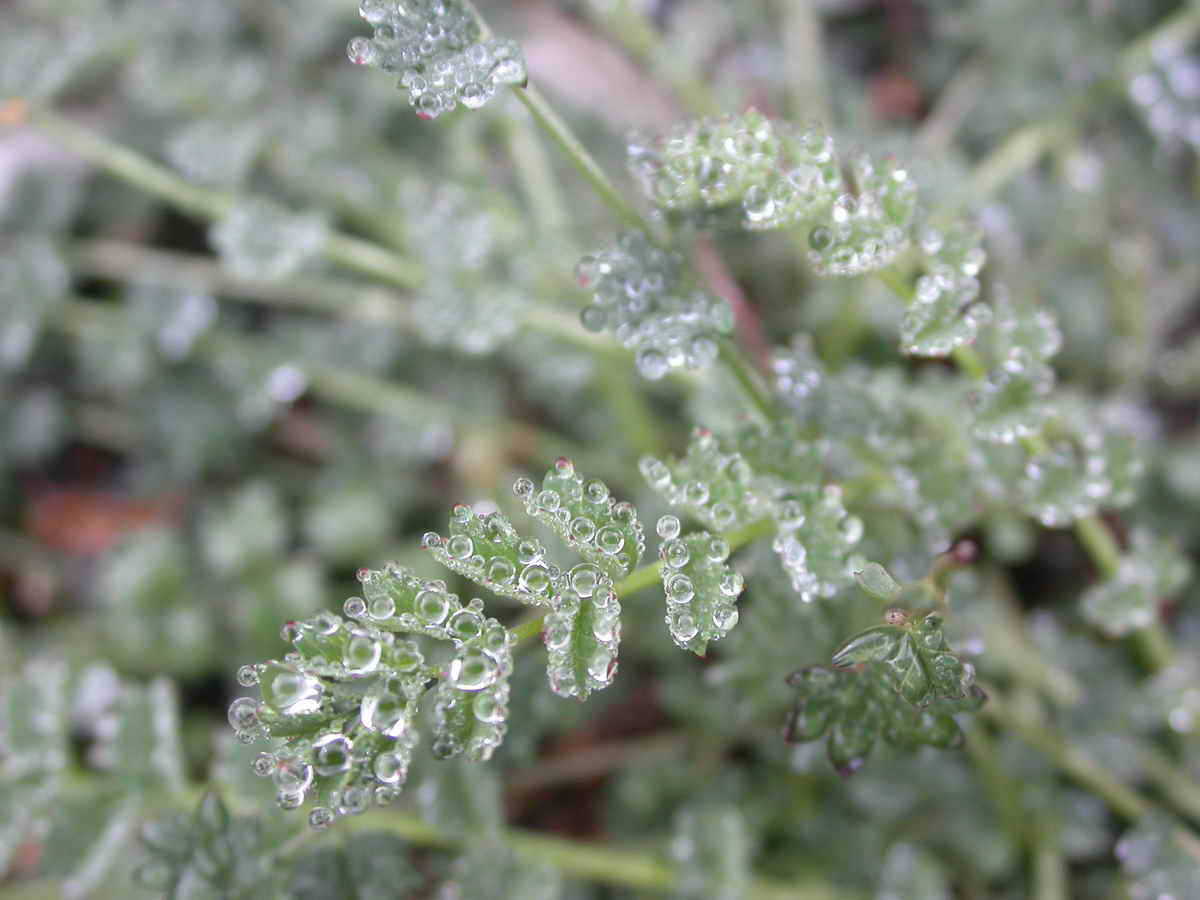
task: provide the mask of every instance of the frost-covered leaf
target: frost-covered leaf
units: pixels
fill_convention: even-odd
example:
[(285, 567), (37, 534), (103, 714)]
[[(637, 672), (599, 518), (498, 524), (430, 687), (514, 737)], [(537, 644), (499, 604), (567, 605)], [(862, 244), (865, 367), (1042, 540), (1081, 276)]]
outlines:
[(676, 813), (670, 850), (677, 874), (673, 893), (676, 897), (709, 900), (738, 900), (746, 895), (751, 877), (752, 836), (749, 825), (737, 807), (728, 803), (709, 802), (687, 806)]
[(512, 40), (483, 39), (482, 29), (469, 8), (460, 0), (362, 0), (359, 13), (374, 28), (373, 38), (357, 37), (351, 40), (347, 52), (352, 62), (399, 75), (399, 86), (408, 92), (410, 102), (422, 119), (432, 119), (455, 108), (458, 103), (474, 110), (482, 106), (494, 95), (497, 85), (522, 85), (528, 80), (521, 47)]
[(481, 515), (460, 503), (454, 507), (449, 524), (449, 535), (444, 538), (434, 532), (427, 532), (422, 539), (422, 547), (430, 552), (439, 563), (500, 595), (533, 605), (547, 605), (550, 601), (558, 571), (547, 562), (545, 547), (535, 539), (522, 537), (505, 516), (498, 512)]
[(290, 874), (284, 900), (387, 900), (410, 895), (421, 887), (422, 878), (407, 859), (408, 846), (402, 838), (385, 832), (367, 832), (354, 835), (340, 847), (329, 847), (305, 854), (297, 861)]
[(64, 298), (69, 285), (69, 272), (56, 250), (45, 238), (27, 236), (7, 245), (0, 259), (0, 369), (14, 370), (23, 367), (29, 358), (47, 316)]
[(658, 248), (641, 232), (627, 232), (619, 235), (615, 249), (586, 256), (578, 263), (577, 276), (581, 285), (593, 291), (592, 303), (581, 314), (582, 323), (589, 331), (612, 331), (621, 344), (635, 353), (638, 369), (646, 379), (657, 380), (679, 368), (703, 369), (711, 365), (718, 356), (720, 339), (733, 331), (733, 313), (727, 302), (693, 285), (685, 276), (682, 258), (676, 253)]
[(1192, 565), (1173, 542), (1157, 538), (1144, 530), (1137, 530), (1132, 535), (1130, 551), (1124, 555), (1114, 576), (1092, 587), (1081, 596), (1080, 609), (1084, 618), (1110, 636), (1121, 636), (1157, 622), (1159, 605), (1182, 589), (1192, 577)]
[(1194, 833), (1177, 823), (1160, 815), (1152, 815), (1144, 818), (1122, 836), (1116, 847), (1116, 855), (1127, 878), (1132, 900), (1159, 900), (1200, 896), (1200, 841)]
[(456, 861), (450, 878), (441, 885), (435, 900), (507, 900), (514, 897), (531, 900), (556, 900), (563, 895), (563, 878), (559, 870), (546, 861), (518, 856), (502, 843), (479, 841), (471, 844), (466, 853)]
[(977, 709), (986, 699), (974, 681), (974, 668), (958, 659), (947, 646), (941, 632), (940, 617), (930, 614), (898, 625), (877, 626), (854, 637), (833, 655), (833, 666), (814, 666), (789, 674), (787, 683), (800, 690), (800, 698), (789, 718), (786, 735), (789, 741), (809, 741), (828, 733), (827, 750), (837, 772), (848, 776), (859, 769), (878, 740), (904, 746), (927, 744), (942, 747), (956, 746), (963, 737), (953, 714)]
[(744, 578), (726, 564), (731, 550), (726, 541), (707, 532), (696, 532), (680, 536), (680, 522), (675, 516), (664, 516), (658, 521), (657, 530), (663, 542), (660, 546), (667, 611), (665, 619), (673, 639), (680, 648), (690, 650), (700, 656), (705, 655), (708, 642), (722, 638), (738, 623), (737, 599), (744, 588)]
[(1104, 474), (1102, 465), (1089, 465), (1086, 452), (1072, 442), (1062, 441), (1050, 446), (1027, 461), (1020, 486), (1025, 510), (1047, 527), (1062, 527), (1096, 512), (1099, 500), (1107, 493), (1109, 486)]
[(547, 616), (543, 625), (543, 639), (548, 651), (547, 675), (550, 687), (557, 695), (585, 700), (593, 690), (605, 689), (610, 683), (616, 671), (621, 629), (620, 619), (621, 605), (610, 580), (593, 565), (582, 564), (565, 573), (553, 601), (553, 611)]
[(250, 279), (275, 280), (294, 274), (323, 250), (329, 232), (328, 223), (317, 213), (295, 214), (270, 201), (259, 199), (246, 199), (233, 206), (210, 228), (210, 239), (225, 266), (237, 276)]
[(920, 242), (927, 270), (916, 282), (913, 298), (901, 324), (901, 349), (907, 355), (925, 357), (945, 357), (959, 347), (973, 342), (981, 326), (991, 319), (991, 308), (975, 303), (981, 290), (977, 276), (987, 260), (979, 235), (963, 227), (956, 226), (945, 229), (927, 227), (922, 233)]
[(518, 479), (514, 484), (514, 493), (524, 502), (527, 513), (551, 529), (573, 550), (606, 572), (610, 578), (619, 579), (637, 567), (645, 546), (643, 528), (632, 505), (627, 502), (617, 502), (603, 481), (596, 479), (586, 481), (567, 458), (560, 458), (543, 479), (540, 491), (529, 478)]
[[(752, 230), (798, 227), (808, 228), (809, 259), (819, 275), (853, 275), (887, 266), (909, 244), (909, 230), (917, 205), (917, 189), (907, 170), (890, 158), (879, 164), (864, 153), (839, 160), (832, 138), (817, 125), (801, 128), (768, 119), (753, 109), (739, 116), (683, 122), (658, 139), (635, 135), (628, 144), (629, 167), (650, 199), (674, 218), (702, 228), (738, 228)], [(841, 171), (844, 161), (852, 179), (849, 183)]]

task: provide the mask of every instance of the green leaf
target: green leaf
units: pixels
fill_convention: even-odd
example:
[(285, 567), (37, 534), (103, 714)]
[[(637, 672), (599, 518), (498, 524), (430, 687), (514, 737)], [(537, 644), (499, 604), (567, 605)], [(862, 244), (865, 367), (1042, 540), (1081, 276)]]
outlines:
[(407, 859), (408, 845), (398, 836), (382, 832), (367, 832), (355, 835), (341, 847), (320, 849), (302, 856), (293, 868), (289, 877), (285, 900), (387, 900), (412, 894), (420, 888), (423, 880)]
[(593, 291), (592, 304), (581, 312), (582, 325), (592, 332), (612, 331), (623, 346), (635, 353), (636, 366), (645, 378), (656, 381), (675, 369), (706, 369), (716, 361), (722, 337), (733, 331), (733, 313), (727, 302), (695, 286), (686, 275), (681, 255), (658, 248), (641, 232), (626, 232), (619, 235), (615, 249), (586, 256), (577, 264), (577, 277), (582, 286)]
[(8, 245), (0, 262), (0, 371), (21, 369), (29, 359), (46, 317), (65, 297), (69, 283), (69, 273), (64, 263), (54, 248), (46, 239), (38, 237), (23, 237)]
[(443, 896), (469, 898), (473, 900), (507, 900), (518, 897), (524, 900), (556, 900), (563, 895), (563, 878), (559, 870), (547, 862), (517, 855), (503, 844), (486, 841), (472, 842), (465, 853), (456, 861), (450, 879), (442, 886)]
[(1086, 453), (1073, 442), (1060, 440), (1027, 460), (1020, 486), (1025, 511), (1047, 527), (1062, 527), (1096, 512), (1099, 499), (1107, 493), (1109, 486), (1101, 467), (1089, 465)]
[(814, 666), (790, 674), (786, 681), (800, 691), (800, 697), (789, 718), (786, 734), (789, 741), (809, 741), (828, 733), (827, 748), (831, 762), (841, 775), (856, 773), (879, 739), (902, 746), (929, 744), (940, 747), (956, 746), (963, 737), (953, 714), (979, 709), (986, 697), (974, 682), (974, 667), (958, 659), (945, 644), (938, 615), (930, 614), (898, 626), (879, 626), (858, 634), (833, 655), (834, 667)]
[(1052, 411), (1047, 401), (1053, 384), (1053, 372), (1046, 366), (1039, 363), (1022, 364), (1010, 361), (987, 377), (981, 385), (973, 403), (974, 421), (974, 434), (983, 440), (1006, 444), (1038, 433)]
[(616, 671), (621, 627), (620, 622), (621, 606), (611, 581), (593, 565), (581, 564), (566, 574), (554, 599), (554, 611), (545, 618), (542, 632), (548, 655), (547, 674), (550, 687), (556, 695), (584, 700), (591, 692), (609, 686)]
[(907, 900), (951, 900), (952, 895), (948, 877), (935, 856), (916, 845), (907, 843), (897, 843), (890, 848), (884, 861), (880, 879), (878, 898), (903, 898)]
[(752, 840), (749, 825), (737, 807), (729, 803), (711, 802), (690, 805), (680, 810), (675, 816), (671, 854), (677, 874), (673, 895), (679, 898), (693, 898), (707, 900), (738, 900), (746, 895), (751, 877)]
[(1152, 898), (1174, 897), (1179, 898), (1200, 896), (1200, 842), (1190, 830), (1160, 814), (1155, 814), (1139, 820), (1135, 827), (1125, 833), (1116, 845), (1116, 855), (1130, 883), (1132, 896)]
[(892, 577), (883, 566), (877, 563), (869, 563), (861, 569), (855, 572), (854, 576), (860, 587), (870, 595), (882, 601), (893, 601), (901, 594), (902, 588)]
[(814, 485), (799, 486), (779, 500), (776, 515), (779, 526), (773, 546), (796, 591), (806, 603), (818, 596), (829, 597), (851, 581), (848, 555), (862, 537), (863, 524), (857, 517), (848, 515), (842, 501), (841, 487), (833, 484), (822, 486)]
[(127, 790), (179, 792), (183, 790), (185, 779), (178, 699), (173, 683), (165, 679), (156, 679), (146, 686), (125, 686), (118, 703), (118, 719), (112, 739), (101, 743), (96, 747), (98, 757), (125, 785)]
[(346, 50), (353, 63), (372, 66), (399, 77), (399, 86), (408, 92), (410, 102), (421, 119), (433, 119), (461, 104), (473, 110), (483, 106), (495, 93), (497, 85), (524, 85), (527, 79), (524, 57), (518, 44), (510, 40), (482, 40), (482, 28), (467, 5), (459, 0), (418, 0), (401, 4), (384, 0), (362, 0), (359, 13), (374, 29), (373, 38), (355, 37)]
[(425, 533), (421, 546), (431, 553), (439, 563), (500, 595), (533, 605), (548, 605), (552, 600), (554, 583), (559, 572), (547, 562), (546, 548), (536, 539), (521, 537), (507, 518), (498, 512), (480, 515), (467, 506), (460, 504), (454, 507), (449, 525), (449, 535), (445, 538), (433, 532)]
[(249, 482), (224, 501), (204, 509), (200, 522), (199, 540), (205, 559), (219, 574), (236, 574), (283, 556), (288, 538), (287, 514), (274, 486), (266, 481)]
[(682, 509), (710, 529), (717, 531), (727, 531), (764, 517), (768, 512), (764, 498), (754, 485), (755, 471), (743, 454), (737, 450), (726, 449), (715, 435), (707, 429), (698, 428), (693, 431), (684, 459), (661, 460), (649, 455), (640, 460), (639, 467), (647, 482), (673, 507)]
[(65, 898), (82, 898), (91, 896), (126, 852), (130, 840), (135, 834), (139, 809), (138, 797), (121, 788), (111, 788), (103, 791), (71, 794), (56, 801), (51, 827), (42, 844), (46, 852), (42, 864), (45, 872), (62, 879), (62, 893)]
[(615, 501), (604, 482), (597, 479), (585, 481), (568, 458), (560, 458), (544, 478), (540, 491), (529, 478), (518, 479), (514, 484), (514, 493), (524, 502), (527, 513), (557, 534), (570, 548), (601, 569), (612, 579), (620, 579), (637, 567), (645, 548), (644, 530), (631, 503)]
[(512, 638), (510, 632), (494, 620), (489, 620), (480, 636), (460, 645), (445, 677), (437, 685), (434, 702), (435, 731), (431, 749), (436, 758), (447, 759), (460, 755), (472, 761), (488, 760), (504, 738), (508, 712), (509, 680), (512, 670)]
[(237, 277), (270, 281), (282, 279), (298, 272), (321, 253), (329, 236), (329, 226), (321, 213), (293, 213), (272, 201), (259, 198), (241, 199), (210, 227), (209, 236), (224, 265)]
[(1158, 606), (1180, 591), (1192, 578), (1192, 564), (1172, 541), (1156, 538), (1145, 530), (1139, 529), (1132, 534), (1130, 551), (1122, 557), (1116, 575), (1086, 590), (1080, 600), (1080, 611), (1084, 618), (1109, 636), (1118, 637), (1151, 625), (1158, 620)]
[(979, 234), (961, 226), (939, 229), (931, 226), (924, 229), (919, 238), (928, 271), (916, 281), (913, 298), (901, 324), (901, 349), (906, 355), (926, 357), (946, 357), (959, 347), (973, 342), (982, 324), (991, 314), (980, 305), (973, 305), (981, 291), (977, 276), (986, 261)]
[(679, 520), (673, 516), (664, 516), (658, 521), (658, 532), (663, 541), (660, 547), (660, 554), (667, 609), (665, 620), (674, 641), (680, 648), (690, 650), (699, 656), (705, 655), (708, 642), (720, 639), (737, 624), (739, 613), (735, 602), (745, 586), (742, 576), (727, 565), (730, 549), (726, 541), (707, 532), (698, 532), (679, 536)]

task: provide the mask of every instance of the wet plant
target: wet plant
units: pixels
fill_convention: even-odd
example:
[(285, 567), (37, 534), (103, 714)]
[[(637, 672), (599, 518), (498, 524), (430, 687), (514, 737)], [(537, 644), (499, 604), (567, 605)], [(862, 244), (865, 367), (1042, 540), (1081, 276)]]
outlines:
[[(904, 77), (938, 101), (905, 131), (875, 123), (823, 81), (861, 77), (820, 56), (854, 42), (838, 13), (774, 2), (744, 9), (705, 1), (658, 22), (632, 2), (572, 5), (588, 35), (617, 44), (679, 114), (628, 130), (622, 175), (604, 128), (557, 112), (509, 16), (501, 37), (469, 0), (362, 0), (357, 24), (345, 2), (186, 5), (76, 0), (6, 12), (23, 32), (0, 63), (0, 122), (88, 163), (90, 177), (28, 170), (0, 212), (0, 372), (15, 401), (0, 412), (6, 516), (26, 507), (33, 537), (0, 532), (15, 599), (0, 631), (6, 662), (0, 733), (0, 896), (125, 896), (130, 882), (166, 897), (582, 897), (655, 893), (698, 898), (1193, 896), (1200, 876), (1194, 577), (1198, 541), (1192, 299), (1200, 281), (1181, 234), (1200, 236), (1196, 214), (1173, 199), (1193, 162), (1196, 10), (1042, 14), (1080, 58), (1072, 70), (1034, 40), (1021, 58), (1076, 90), (1032, 103), (995, 57), (996, 11), (926, 4), (940, 50)], [(23, 498), (28, 472), (71, 464), (72, 450), (117, 458), (104, 492), (153, 497), (99, 536), (64, 530), (51, 497)], [(723, 33), (780, 71), (707, 83), (696, 54), (719, 55)], [(111, 96), (111, 130), (78, 117)], [(1135, 114), (1119, 124), (1103, 113), (1129, 95)], [(44, 609), (19, 598), (82, 596)], [(97, 25), (83, 41), (69, 24), (81, 15)]]

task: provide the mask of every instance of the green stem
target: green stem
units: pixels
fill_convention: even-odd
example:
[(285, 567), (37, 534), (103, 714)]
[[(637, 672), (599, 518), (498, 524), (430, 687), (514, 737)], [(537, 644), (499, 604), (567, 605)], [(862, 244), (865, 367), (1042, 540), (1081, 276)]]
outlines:
[(788, 112), (792, 117), (803, 120), (814, 119), (825, 122), (830, 129), (833, 125), (825, 74), (829, 71), (824, 50), (824, 37), (819, 5), (815, 0), (771, 0), (780, 19), (779, 25), (783, 44), (788, 88)]
[(535, 86), (531, 85), (516, 91), (517, 97), (526, 107), (542, 130), (575, 167), (601, 200), (626, 224), (644, 233), (660, 244), (662, 239), (646, 219), (625, 199), (608, 178), (595, 160), (561, 117), (549, 104)]
[(1044, 825), (1037, 828), (1032, 850), (1033, 856), (1033, 900), (1066, 900), (1070, 897), (1069, 888), (1069, 874), (1062, 850), (1058, 829), (1052, 825)]
[(750, 401), (767, 423), (777, 423), (780, 418), (780, 412), (766, 388), (762, 385), (759, 377), (751, 367), (745, 356), (731, 339), (726, 338), (721, 340), (720, 359)]
[[(31, 124), (76, 154), (99, 168), (156, 197), (187, 214), (209, 220), (220, 219), (235, 205), (237, 198), (231, 193), (196, 186), (149, 159), (100, 135), (79, 127), (69, 120), (43, 107), (31, 107), (26, 115)], [(421, 285), (424, 275), (419, 265), (384, 248), (358, 238), (335, 232), (330, 234), (323, 252), (328, 258), (349, 268), (381, 279), (397, 286), (410, 289)]]
[(1196, 823), (1200, 823), (1200, 783), (1189, 773), (1181, 768), (1169, 757), (1154, 745), (1144, 742), (1137, 751), (1137, 762), (1144, 771), (1149, 782), (1157, 788), (1164, 801)]
[(983, 708), (983, 714), (1001, 726), (1011, 731), (1052, 762), (1066, 775), (1104, 799), (1115, 812), (1127, 819), (1137, 820), (1151, 811), (1151, 804), (1097, 762), (1050, 729), (1037, 717), (1020, 710), (990, 685), (987, 689), (990, 698)]
[[(552, 837), (524, 829), (508, 828), (497, 832), (497, 838), (518, 856), (530, 861), (552, 865), (568, 876), (628, 890), (669, 892), (677, 885), (677, 869), (653, 856), (609, 846), (589, 844)], [(346, 818), (338, 828), (349, 832), (384, 831), (399, 835), (414, 845), (453, 849), (468, 845), (473, 839), (471, 835), (432, 826), (411, 815), (387, 811)], [(851, 895), (816, 882), (792, 881), (785, 883), (756, 878), (749, 886), (745, 895), (748, 900), (852, 900)]]

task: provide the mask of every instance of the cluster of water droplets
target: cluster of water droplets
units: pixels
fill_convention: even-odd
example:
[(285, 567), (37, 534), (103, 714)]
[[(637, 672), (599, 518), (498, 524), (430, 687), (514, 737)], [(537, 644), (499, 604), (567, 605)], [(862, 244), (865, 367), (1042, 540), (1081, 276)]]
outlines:
[(509, 84), (522, 85), (528, 80), (522, 49), (515, 41), (503, 39), (482, 40), (482, 28), (466, 5), (459, 0), (360, 0), (360, 15), (374, 28), (372, 37), (353, 37), (346, 51), (354, 64), (370, 66), (399, 76), (399, 87), (406, 90), (419, 118), (433, 119), (461, 104), (473, 110), (481, 107), (494, 96), (497, 85)]
[(751, 523), (765, 514), (764, 503), (754, 484), (755, 473), (743, 455), (736, 449), (726, 450), (710, 429), (698, 428), (693, 431), (684, 459), (664, 460), (647, 455), (639, 461), (640, 471), (650, 486), (664, 497), (672, 507), (680, 508), (714, 531), (725, 531)]
[(1188, 560), (1172, 542), (1156, 538), (1146, 530), (1138, 529), (1132, 533), (1130, 549), (1122, 556), (1116, 573), (1091, 587), (1080, 597), (1080, 610), (1083, 617), (1109, 636), (1118, 637), (1150, 626), (1159, 619), (1159, 605), (1180, 591), (1191, 580), (1192, 568)]
[(979, 274), (987, 259), (980, 234), (963, 226), (939, 227), (928, 225), (921, 230), (919, 241), (926, 271), (916, 282), (913, 298), (901, 323), (901, 350), (908, 355), (926, 357), (946, 357), (955, 349), (974, 341), (981, 327), (992, 320), (991, 308), (977, 301), (980, 294)]
[(644, 531), (635, 509), (630, 503), (616, 501), (603, 481), (597, 479), (585, 480), (568, 458), (560, 457), (543, 479), (540, 490), (530, 478), (521, 477), (514, 482), (513, 493), (523, 501), (528, 514), (554, 531), (567, 545), (613, 578), (623, 577), (637, 567), (645, 548)]
[(64, 299), (70, 282), (69, 271), (52, 244), (43, 238), (31, 236), (14, 240), (0, 257), (0, 369), (17, 369), (25, 365), (31, 354), (46, 317), (56, 305)]
[(660, 518), (656, 527), (662, 541), (659, 550), (666, 603), (665, 621), (676, 644), (701, 656), (705, 654), (708, 642), (722, 638), (737, 624), (739, 615), (736, 602), (744, 587), (744, 578), (727, 564), (731, 549), (726, 539), (704, 531), (682, 535), (678, 517), (668, 515)]
[(576, 268), (579, 283), (593, 292), (592, 302), (581, 314), (582, 323), (590, 332), (611, 331), (623, 346), (635, 352), (637, 367), (643, 376), (654, 381), (680, 368), (702, 369), (711, 365), (718, 356), (720, 338), (733, 330), (733, 315), (728, 303), (686, 282), (680, 255), (658, 248), (641, 232), (627, 232), (619, 235), (615, 249), (583, 257)]
[(1061, 347), (1062, 337), (1054, 315), (1043, 309), (1015, 306), (1004, 291), (998, 291), (994, 300), (995, 320), (991, 330), (993, 354), (999, 361), (983, 382), (973, 400), (974, 434), (983, 440), (1008, 444), (1036, 434), (1054, 411), (1048, 400), (1056, 379), (1049, 362)]
[(887, 266), (909, 244), (911, 225), (917, 209), (917, 188), (908, 171), (890, 157), (880, 163), (863, 153), (853, 153), (847, 161), (845, 174), (832, 138), (818, 122), (800, 127), (772, 120), (753, 109), (739, 116), (683, 122), (658, 139), (635, 134), (627, 144), (629, 167), (653, 203), (668, 215), (702, 228), (732, 227), (750, 230), (802, 227), (808, 228), (809, 259), (819, 275), (854, 275)]
[(593, 691), (603, 689), (611, 683), (616, 671), (621, 631), (621, 606), (611, 579), (595, 565), (584, 563), (571, 568), (561, 579), (553, 599), (553, 610), (544, 620), (542, 635), (548, 654), (547, 675), (550, 688), (556, 695), (583, 700)]
[(831, 597), (852, 579), (855, 566), (850, 554), (863, 535), (863, 523), (859, 518), (849, 515), (842, 502), (842, 490), (837, 484), (813, 485), (800, 486), (777, 502), (774, 514), (779, 528), (772, 545), (801, 600), (807, 603), (819, 597)]
[(427, 532), (422, 539), (422, 548), (430, 552), (441, 564), (498, 594), (532, 605), (550, 605), (555, 584), (562, 572), (548, 561), (546, 550), (539, 540), (521, 536), (506, 517), (498, 511), (479, 515), (469, 506), (458, 504), (453, 508), (449, 524), (449, 535), (445, 538), (435, 532)]
[(274, 280), (292, 275), (322, 252), (329, 234), (329, 226), (323, 217), (317, 213), (294, 214), (270, 201), (259, 199), (246, 199), (235, 204), (210, 228), (210, 238), (224, 265), (235, 275), (249, 279)]

